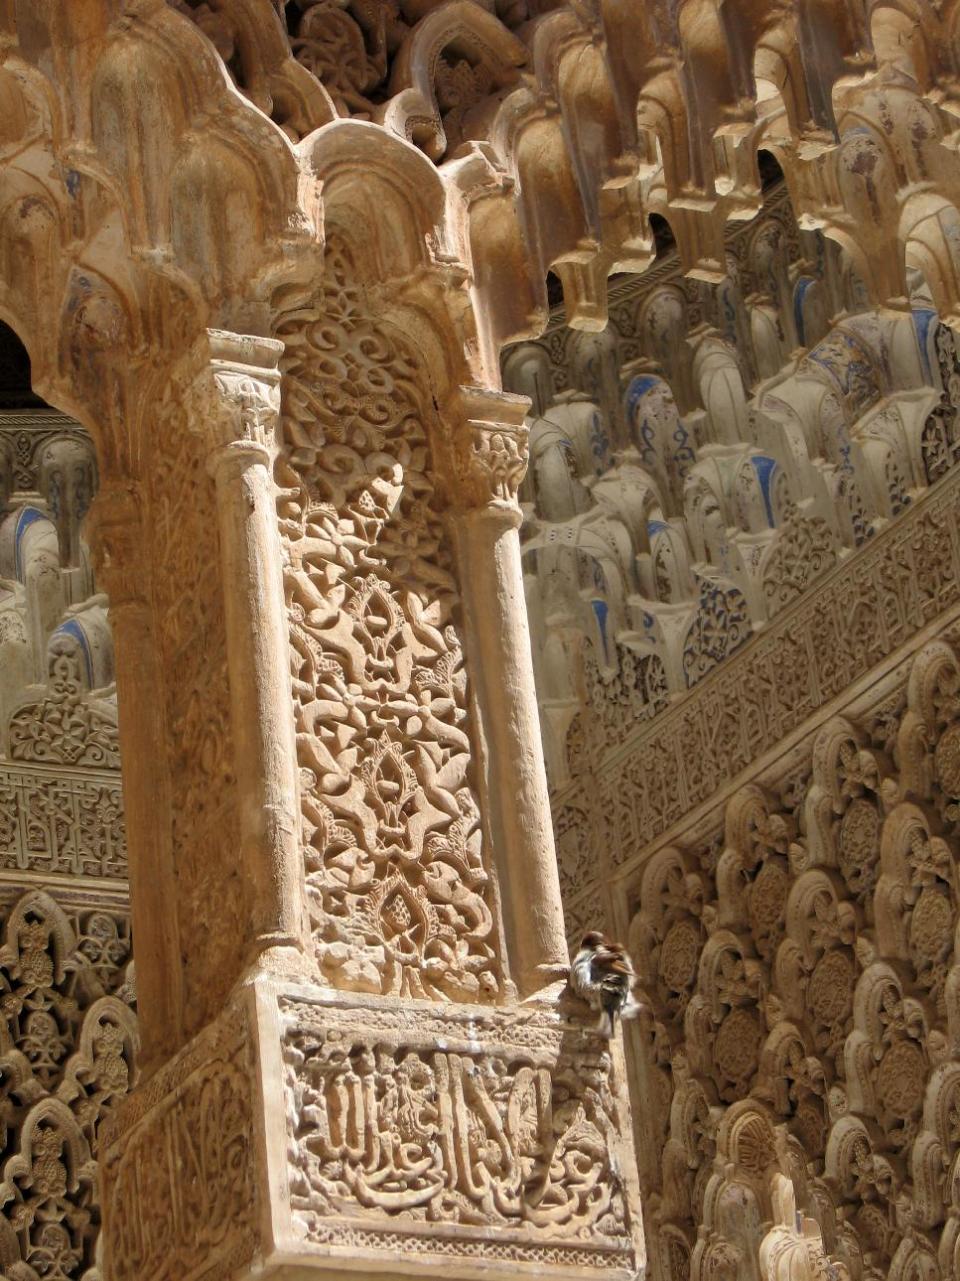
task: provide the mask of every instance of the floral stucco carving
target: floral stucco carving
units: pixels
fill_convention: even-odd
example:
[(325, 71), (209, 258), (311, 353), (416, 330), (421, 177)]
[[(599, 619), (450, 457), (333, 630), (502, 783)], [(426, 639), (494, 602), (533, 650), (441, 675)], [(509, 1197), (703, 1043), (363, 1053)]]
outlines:
[(322, 305), (317, 316), (285, 323), (283, 443), (276, 467), (295, 703), (306, 881), (317, 954), (323, 973), (336, 984), (362, 990), (433, 998), (491, 1000), (503, 989), (477, 792), (457, 568), (437, 491), (433, 444), (439, 427), (417, 389), (412, 352), (371, 314), (361, 286), (351, 283), (347, 248), (330, 247)]

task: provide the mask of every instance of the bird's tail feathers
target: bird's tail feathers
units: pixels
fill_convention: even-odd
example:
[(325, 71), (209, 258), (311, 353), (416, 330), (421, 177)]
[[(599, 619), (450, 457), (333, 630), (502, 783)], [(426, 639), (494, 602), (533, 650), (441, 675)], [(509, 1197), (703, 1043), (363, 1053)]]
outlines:
[(638, 1017), (645, 1007), (643, 1003), (637, 999), (631, 994), (627, 999), (620, 1011), (620, 1018), (626, 1020)]
[(604, 1036), (608, 1039), (612, 1039), (615, 1029), (615, 1017), (613, 1012), (607, 1008), (601, 1007), (594, 1025), (594, 1030)]
[(594, 1030), (602, 1034), (608, 1039), (612, 1039), (615, 1032), (618, 1018), (622, 1020), (633, 1019), (639, 1016), (645, 1007), (643, 1003), (637, 1000), (633, 996), (629, 996), (623, 1005), (601, 1005), (594, 1026)]

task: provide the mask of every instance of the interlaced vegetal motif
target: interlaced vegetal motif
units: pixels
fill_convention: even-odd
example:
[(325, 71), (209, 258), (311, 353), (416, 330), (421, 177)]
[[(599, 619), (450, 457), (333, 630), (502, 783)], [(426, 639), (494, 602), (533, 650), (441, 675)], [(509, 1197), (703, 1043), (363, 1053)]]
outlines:
[(749, 617), (745, 598), (740, 590), (703, 580), (701, 584), (699, 607), (685, 641), (682, 658), (684, 675), (687, 685), (691, 686), (744, 642), (750, 634)]
[(416, 362), (398, 338), (374, 320), (347, 250), (333, 243), (328, 251), (323, 293), (316, 307), (284, 322), (283, 446), (277, 469), (301, 784), (304, 856), (317, 955), (325, 975), (340, 987), (442, 999), (491, 1000), (501, 989), (474, 777), (456, 569), (435, 492), (429, 437), (430, 419), (417, 383)]
[(785, 525), (781, 538), (771, 556), (764, 566), (763, 591), (772, 613), (781, 608), (800, 595), (808, 584), (836, 562), (836, 541), (826, 522), (817, 519), (809, 520), (792, 519)]
[[(956, 951), (958, 832), (955, 794), (960, 788), (952, 744), (960, 722), (960, 662), (953, 643), (932, 640), (884, 684), (875, 707), (862, 698), (855, 716), (835, 716), (813, 732), (804, 747), (803, 774), (789, 753), (783, 776), (769, 767), (760, 783), (744, 783), (725, 804), (723, 851), (701, 836), (654, 850), (612, 890), (611, 901), (631, 904), (629, 942), (649, 1015), (633, 1027), (637, 1096), (658, 1102), (636, 1115), (650, 1244), (653, 1276), (663, 1281), (680, 1265), (696, 1281), (742, 1271), (821, 1232), (826, 1268), (877, 1278), (893, 1276), (906, 1239), (943, 1255), (960, 1232), (955, 1190), (960, 1173), (960, 1074), (954, 1061), (960, 969)], [(799, 1239), (785, 1220), (769, 1234), (779, 1178), (787, 1179), (811, 1231)]]
[(926, 420), (921, 439), (921, 453), (927, 478), (930, 484), (951, 469), (960, 455), (960, 441), (958, 437), (957, 406), (960, 401), (960, 357), (958, 357), (956, 336), (948, 326), (940, 325), (936, 337), (936, 351), (941, 383), (940, 400)]
[[(269, 76), (252, 47), (247, 15), (205, 0), (167, 0), (175, 8), (192, 19), (214, 45), (238, 88), (297, 140), (332, 114), (364, 120), (381, 119), (391, 99), (402, 93), (404, 76), (411, 60), (409, 49), (420, 20), (438, 6), (435, 0), (417, 7), (390, 0), (296, 0), (271, 6), (281, 13), (289, 42), (280, 43), (274, 30), (267, 45), (275, 60)], [(514, 58), (505, 60), (498, 52), (511, 38), (508, 31), (532, 16), (529, 0), (508, 0), (495, 10), (503, 26), (489, 20), (484, 26), (493, 43), (474, 32), (475, 22), (463, 21), (452, 31), (442, 26), (429, 35), (430, 48), (420, 51), (430, 76), (430, 96), (418, 94), (405, 130), (419, 146), (428, 138), (437, 151), (435, 137), (440, 125), (455, 142), (469, 125), (469, 110), (482, 105), (515, 76)], [(296, 76), (283, 64), (292, 54), (299, 65)], [(486, 14), (491, 8), (480, 0), (469, 0)], [(319, 83), (307, 91), (305, 71)]]
[(115, 701), (90, 699), (85, 689), (81, 674), (79, 654), (62, 653), (55, 656), (50, 667), (49, 686), (40, 700), (21, 705), (11, 717), (9, 728), (9, 746), (11, 759), (74, 766), (90, 766), (103, 769), (119, 769), (120, 762)]
[(612, 671), (600, 668), (591, 654), (584, 659), (584, 671), (587, 700), (594, 715), (603, 729), (605, 741), (612, 743), (622, 740), (639, 720), (648, 719), (667, 704), (668, 694), (666, 678), (660, 658), (652, 654), (639, 654), (625, 646), (617, 646), (615, 666)]
[(582, 885), (590, 881), (596, 873), (597, 852), (590, 814), (587, 809), (576, 806), (566, 806), (555, 815), (554, 827), (558, 850), (558, 868), (561, 879), (561, 890), (565, 899), (572, 899)]
[[(377, 107), (395, 93), (390, 74), (399, 50), (408, 42), (417, 22), (409, 8), (393, 0), (382, 3), (359, 0), (336, 3), (325, 0), (299, 0), (286, 8), (286, 19), (294, 56), (323, 83), (341, 114), (370, 119), (377, 116)], [(482, 41), (465, 30), (446, 48), (433, 51), (430, 68), (437, 111), (442, 114), (447, 133), (459, 129), (463, 115), (500, 85), (493, 57)], [(521, 22), (528, 14), (527, 0), (513, 0), (510, 4), (498, 7), (498, 15), (505, 21)]]
[(12, 488), (21, 492), (35, 492), (40, 489), (41, 462), (46, 449), (53, 443), (70, 442), (90, 448), (90, 441), (86, 432), (74, 421), (52, 410), (32, 410), (24, 412), (5, 412), (0, 420), (0, 446), (7, 445), (9, 450), (8, 456), (12, 465)]
[[(615, 1155), (618, 1145), (608, 1043), (560, 1027), (521, 1028), (519, 1042), (505, 1045), (493, 1025), (480, 1028), (455, 1020), (428, 1019), (426, 1027), (400, 1021), (391, 1032), (374, 1013), (375, 1029), (361, 1035), (350, 1030), (358, 1012), (289, 1007), (284, 1049), (292, 1145), (292, 1203), (309, 1239), (329, 1219), (344, 1216), (383, 1230), (384, 1222), (415, 1235), (417, 1225), (447, 1223), (467, 1229), (522, 1229), (530, 1246), (567, 1242), (617, 1250), (629, 1246), (630, 1233), (623, 1187)], [(497, 1047), (481, 1051), (476, 1038)]]
[(97, 1281), (96, 1244), (100, 1222), (96, 1175), (98, 1127), (105, 1110), (131, 1087), (138, 1040), (133, 1004), (128, 921), (106, 910), (65, 910), (48, 894), (34, 890), (6, 906), (0, 952), (0, 1131), (4, 1152), (0, 1200), (0, 1246), (4, 1276), (33, 1281)]

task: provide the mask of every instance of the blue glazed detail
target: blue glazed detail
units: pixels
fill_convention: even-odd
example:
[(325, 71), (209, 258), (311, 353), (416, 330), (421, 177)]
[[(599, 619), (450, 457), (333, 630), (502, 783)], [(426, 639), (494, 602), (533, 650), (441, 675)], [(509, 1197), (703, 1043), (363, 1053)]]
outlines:
[(661, 380), (652, 375), (640, 375), (632, 380), (628, 387), (626, 395), (626, 407), (628, 411), (633, 411), (638, 401)]
[(60, 625), (55, 631), (54, 636), (61, 635), (68, 635), (73, 638), (79, 643), (83, 654), (88, 686), (93, 686), (92, 656), (90, 650), (88, 637), (80, 623), (74, 619), (70, 619)]
[(609, 610), (606, 602), (599, 599), (593, 599), (591, 603), (597, 622), (603, 644), (605, 657), (608, 653), (607, 622)]
[(873, 365), (864, 347), (849, 332), (836, 330), (811, 350), (805, 360), (811, 364), (821, 367), (850, 403), (852, 408), (862, 411), (880, 397)]
[(17, 577), (22, 583), (23, 579), (22, 548), (22, 540), (28, 528), (38, 521), (43, 521), (48, 519), (45, 513), (36, 508), (30, 506), (22, 508), (18, 516), (15, 533), (15, 564)]
[(806, 346), (805, 328), (803, 316), (803, 304), (806, 293), (814, 282), (811, 277), (801, 277), (797, 283), (794, 295), (794, 318), (800, 346)]
[(681, 477), (685, 478), (696, 461), (696, 455), (689, 442), (689, 434), (681, 419), (679, 420), (678, 429), (673, 434), (673, 439), (678, 447), (674, 454), (674, 459), (680, 472)]
[(721, 288), (720, 297), (723, 318), (724, 334), (730, 341), (735, 342), (737, 338), (736, 323), (736, 311), (731, 298), (732, 284), (730, 288)]
[(932, 372), (928, 347), (928, 342), (931, 324), (936, 318), (936, 314), (933, 310), (924, 308), (914, 308), (912, 312), (913, 321), (917, 337), (925, 377), (928, 383), (932, 383)]
[(772, 504), (771, 481), (777, 466), (776, 460), (766, 456), (752, 456), (750, 460), (759, 481), (766, 511), (769, 527), (774, 528), (775, 522)]
[(598, 476), (602, 475), (606, 465), (609, 451), (609, 440), (605, 432), (602, 419), (600, 413), (593, 413), (590, 424), (590, 442), (591, 452), (595, 461), (595, 471)]

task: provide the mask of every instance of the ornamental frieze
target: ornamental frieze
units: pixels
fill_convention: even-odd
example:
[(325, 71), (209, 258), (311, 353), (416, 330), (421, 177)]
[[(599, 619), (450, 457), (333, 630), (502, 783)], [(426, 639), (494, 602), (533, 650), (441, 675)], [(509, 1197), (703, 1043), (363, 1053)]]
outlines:
[(121, 785), (116, 773), (77, 772), (52, 766), (11, 765), (0, 762), (0, 868), (51, 876), (78, 876), (125, 881), (127, 874), (127, 854)]
[[(666, 708), (655, 720), (641, 723), (589, 760), (588, 768), (596, 770), (608, 836), (603, 846), (613, 866), (631, 866), (649, 844), (709, 800), (717, 789), (801, 728), (806, 720), (846, 691), (864, 673), (865, 661), (874, 666), (895, 655), (904, 646), (915, 646), (928, 625), (960, 603), (960, 545), (956, 533), (960, 510), (960, 476), (954, 472), (861, 551), (853, 562), (840, 566), (753, 641), (690, 692), (681, 704)], [(557, 791), (554, 806), (583, 803), (580, 785)], [(942, 749), (945, 763), (953, 748)]]
[(331, 1007), (283, 1001), (284, 1044), (289, 1116), (293, 1118), (291, 1191), (294, 1214), (309, 1240), (333, 1242), (345, 1237), (394, 1242), (403, 1253), (406, 1239), (445, 1224), (460, 1227), (454, 1252), (470, 1253), (485, 1237), (494, 1241), (501, 1256), (529, 1264), (550, 1257), (581, 1266), (628, 1268), (635, 1245), (623, 1178), (630, 1177), (618, 1136), (619, 1107), (612, 1077), (621, 1068), (614, 1044), (555, 1018), (518, 1014), (478, 1018), (475, 1011), (457, 1010), (442, 1019), (421, 1008), (401, 1017), (370, 1007)]

